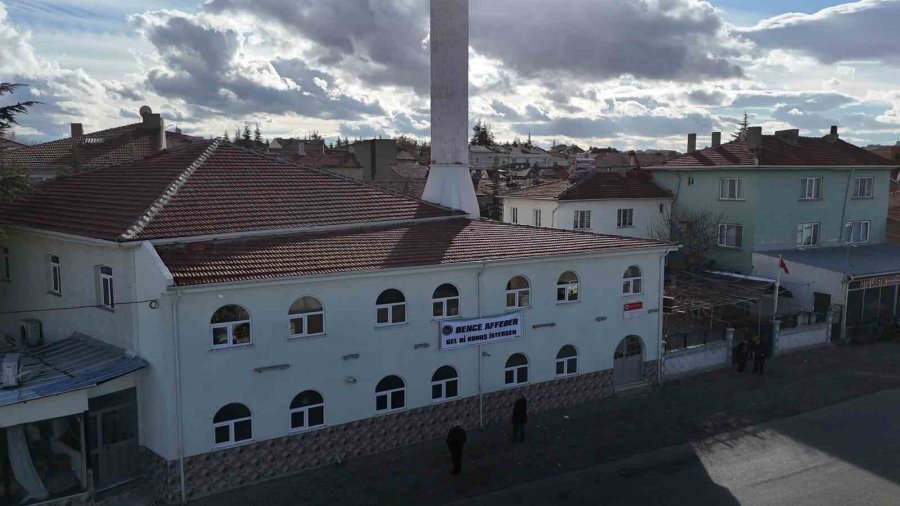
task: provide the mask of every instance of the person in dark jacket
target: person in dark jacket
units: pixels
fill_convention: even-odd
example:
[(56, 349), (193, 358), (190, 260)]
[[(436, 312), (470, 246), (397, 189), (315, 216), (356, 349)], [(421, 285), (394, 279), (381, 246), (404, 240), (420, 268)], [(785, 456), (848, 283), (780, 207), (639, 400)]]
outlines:
[(753, 345), (753, 373), (764, 375), (764, 370), (766, 355), (766, 348), (765, 343), (758, 338)]
[(745, 336), (739, 344), (737, 352), (737, 372), (743, 372), (746, 368), (749, 352), (749, 344)]
[(457, 475), (461, 473), (461, 463), (463, 447), (467, 439), (466, 432), (461, 426), (459, 421), (456, 421), (453, 427), (449, 430), (446, 442), (451, 454), (453, 468), (450, 474)]
[(520, 396), (514, 404), (511, 420), (513, 427), (512, 442), (524, 442), (525, 434), (524, 428), (527, 421), (527, 402), (525, 396)]

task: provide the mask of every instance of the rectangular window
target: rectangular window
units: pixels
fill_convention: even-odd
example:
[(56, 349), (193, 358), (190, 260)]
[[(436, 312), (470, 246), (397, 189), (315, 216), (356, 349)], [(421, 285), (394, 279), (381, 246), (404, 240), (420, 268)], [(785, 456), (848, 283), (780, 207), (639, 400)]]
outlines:
[(854, 221), (852, 222), (846, 222), (844, 230), (845, 242), (853, 244), (861, 243), (865, 243), (869, 241), (869, 235), (870, 221)]
[(633, 209), (618, 209), (617, 220), (617, 227), (622, 228), (633, 227)]
[(98, 306), (108, 309), (114, 309), (114, 289), (112, 268), (105, 266), (98, 266), (97, 271), (97, 281), (98, 295), (97, 293)]
[(510, 214), (511, 214), (510, 218), (510, 222), (514, 224), (518, 224), (518, 208), (514, 207), (510, 208)]
[(801, 178), (801, 200), (813, 200), (822, 198), (822, 178), (816, 177), (812, 178)]
[(574, 218), (573, 229), (589, 229), (591, 226), (591, 211), (575, 211)]
[(2, 266), (0, 266), (0, 269), (2, 269), (2, 277), (0, 280), (5, 281), (10, 281), (11, 277), (10, 261), (9, 250), (6, 246), (0, 247), (0, 252), (2, 252)]
[(722, 178), (720, 181), (720, 200), (744, 200), (743, 178)]
[(855, 177), (853, 198), (872, 198), (873, 194), (873, 177), (861, 177), (856, 179)]
[(535, 209), (533, 212), (533, 222), (534, 226), (539, 227), (541, 226), (541, 214), (542, 214), (540, 209)]
[(719, 224), (718, 235), (718, 244), (720, 247), (735, 248), (742, 248), (742, 226), (733, 224)]
[(797, 246), (803, 247), (816, 246), (819, 244), (819, 230), (820, 226), (819, 223), (809, 223), (807, 224), (802, 224), (798, 225), (797, 234)]
[(47, 255), (48, 265), (48, 292), (57, 295), (61, 295), (61, 270), (59, 257), (54, 255)]
[(688, 176), (687, 185), (689, 186), (693, 186), (695, 182), (695, 180), (693, 176), (689, 177)]

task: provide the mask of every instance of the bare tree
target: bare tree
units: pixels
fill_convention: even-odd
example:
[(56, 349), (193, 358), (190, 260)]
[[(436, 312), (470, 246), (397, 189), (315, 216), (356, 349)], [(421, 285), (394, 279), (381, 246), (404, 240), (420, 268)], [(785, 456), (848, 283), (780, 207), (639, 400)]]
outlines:
[(654, 238), (678, 243), (681, 247), (678, 251), (671, 255), (669, 265), (671, 269), (694, 271), (712, 268), (716, 263), (710, 258), (709, 253), (718, 243), (718, 226), (723, 220), (725, 214), (715, 213), (706, 209), (696, 210), (684, 209), (666, 211), (652, 228), (651, 233)]

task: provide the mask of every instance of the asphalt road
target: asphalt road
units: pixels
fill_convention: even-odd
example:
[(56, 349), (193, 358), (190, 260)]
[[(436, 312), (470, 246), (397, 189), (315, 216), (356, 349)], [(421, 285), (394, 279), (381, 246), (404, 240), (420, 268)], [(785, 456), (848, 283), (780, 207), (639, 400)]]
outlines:
[(719, 435), (690, 444), (685, 444), (520, 485), (453, 503), (459, 505), (508, 505), (587, 504), (607, 505), (624, 504), (651, 504), (832, 505), (900, 505), (900, 390), (888, 390), (799, 415)]

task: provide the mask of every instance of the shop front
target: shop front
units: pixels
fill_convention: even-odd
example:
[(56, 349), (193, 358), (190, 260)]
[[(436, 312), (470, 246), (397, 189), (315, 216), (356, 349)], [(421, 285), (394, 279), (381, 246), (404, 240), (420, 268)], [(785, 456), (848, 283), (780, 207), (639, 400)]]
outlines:
[(898, 289), (900, 289), (900, 273), (861, 277), (854, 277), (849, 280), (846, 301), (846, 335), (852, 339), (859, 339), (874, 338), (880, 333), (894, 326), (897, 320), (897, 311)]

